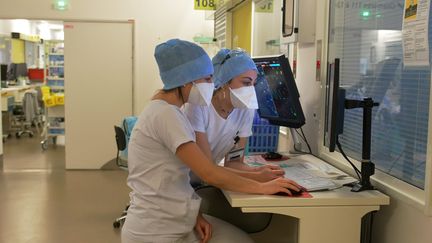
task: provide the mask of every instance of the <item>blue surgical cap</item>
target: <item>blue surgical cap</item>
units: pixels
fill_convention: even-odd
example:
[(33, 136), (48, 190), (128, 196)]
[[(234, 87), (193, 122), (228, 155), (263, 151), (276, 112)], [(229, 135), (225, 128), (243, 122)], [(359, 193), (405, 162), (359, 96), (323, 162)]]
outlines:
[(215, 88), (219, 88), (232, 79), (237, 76), (247, 71), (252, 70), (257, 71), (256, 65), (247, 53), (243, 51), (237, 50), (222, 49), (213, 57), (212, 61), (214, 69), (213, 81), (215, 85)]
[(182, 86), (193, 81), (213, 74), (213, 66), (209, 57), (205, 51), (199, 46), (190, 42), (178, 39), (171, 39), (164, 43), (162, 43), (156, 46), (154, 55), (158, 65), (161, 78), (164, 84), (163, 90), (167, 90)]

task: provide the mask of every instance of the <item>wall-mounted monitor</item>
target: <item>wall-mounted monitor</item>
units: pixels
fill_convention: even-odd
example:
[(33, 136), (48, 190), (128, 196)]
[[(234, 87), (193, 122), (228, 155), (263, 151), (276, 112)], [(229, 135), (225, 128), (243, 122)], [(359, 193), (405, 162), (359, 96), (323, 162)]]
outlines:
[(258, 75), (255, 87), (259, 108), (258, 112), (261, 117), (268, 119), (271, 124), (294, 128), (299, 128), (305, 124), (305, 117), (300, 102), (300, 96), (295, 81), (294, 76), (291, 70), (288, 59), (283, 55), (277, 56), (263, 57), (253, 58), (258, 70)]
[(326, 112), (327, 116), (326, 131), (326, 143), (328, 146), (330, 152), (334, 152), (338, 136), (343, 133), (344, 114), (345, 106), (345, 93), (346, 93), (344, 89), (339, 88), (340, 81), (339, 80), (339, 73), (340, 61), (337, 57), (334, 62), (335, 63), (330, 63), (328, 67), (327, 92)]

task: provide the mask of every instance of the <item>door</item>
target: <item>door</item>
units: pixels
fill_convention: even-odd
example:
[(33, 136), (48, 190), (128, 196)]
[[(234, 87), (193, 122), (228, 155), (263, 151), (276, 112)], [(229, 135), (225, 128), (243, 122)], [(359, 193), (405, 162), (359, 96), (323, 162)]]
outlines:
[(251, 38), (252, 34), (252, 1), (247, 1), (247, 2), (234, 9), (232, 13), (232, 48), (236, 48), (238, 47), (243, 49), (251, 55), (251, 48), (252, 42)]
[(66, 141), (66, 169), (98, 169), (115, 157), (116, 148), (113, 126), (120, 123), (124, 117), (132, 115), (133, 51), (133, 23), (129, 22), (64, 22), (65, 44), (65, 75), (68, 79), (65, 83), (65, 115)]

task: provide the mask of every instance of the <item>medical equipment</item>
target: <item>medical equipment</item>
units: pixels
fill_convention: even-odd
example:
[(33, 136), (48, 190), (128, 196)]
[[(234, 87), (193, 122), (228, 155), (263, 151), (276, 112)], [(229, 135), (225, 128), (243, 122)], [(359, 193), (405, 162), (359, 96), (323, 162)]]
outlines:
[(64, 93), (51, 93), (49, 86), (42, 86), (41, 89), (43, 99), (45, 107), (45, 123), (43, 131), (41, 135), (44, 139), (40, 142), (42, 150), (48, 149), (49, 141), (51, 140), (52, 144), (56, 145), (58, 136), (65, 136), (65, 121), (64, 98)]

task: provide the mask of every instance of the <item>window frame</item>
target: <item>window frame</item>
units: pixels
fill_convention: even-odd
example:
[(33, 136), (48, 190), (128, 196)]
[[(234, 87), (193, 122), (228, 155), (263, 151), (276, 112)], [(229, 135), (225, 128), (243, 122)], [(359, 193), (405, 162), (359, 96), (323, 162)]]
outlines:
[[(432, 146), (429, 144), (432, 144), (432, 84), (430, 89), (428, 129), (425, 174), (425, 188), (423, 190), (412, 185), (388, 174), (376, 169), (375, 174), (371, 178), (372, 184), (379, 190), (391, 197), (397, 198), (418, 209), (424, 212), (425, 215), (432, 217)], [(354, 176), (354, 172), (349, 164), (338, 151), (330, 153), (327, 147), (323, 144), (324, 139), (326, 118), (325, 114), (327, 68), (323, 68), (322, 69), (322, 77), (326, 78), (321, 80), (321, 104), (322, 104), (320, 112), (321, 118), (319, 122), (319, 135), (316, 141), (318, 150), (318, 157), (328, 162), (334, 166)], [(330, 4), (331, 0), (325, 0), (325, 20), (323, 26), (323, 42), (322, 54), (323, 56), (321, 66), (327, 67), (329, 54), (330, 10)], [(359, 169), (362, 163), (354, 159), (350, 158)], [(432, 71), (431, 73), (431, 83), (432, 81)]]
[(292, 36), (295, 32), (295, 14), (296, 3), (297, 5), (296, 0), (291, 0), (292, 2), (292, 15), (291, 22), (292, 24), (291, 33), (286, 33), (285, 25), (286, 21), (286, 14), (287, 10), (286, 8), (287, 4), (287, 0), (282, 0), (282, 36), (284, 37), (288, 37)]

